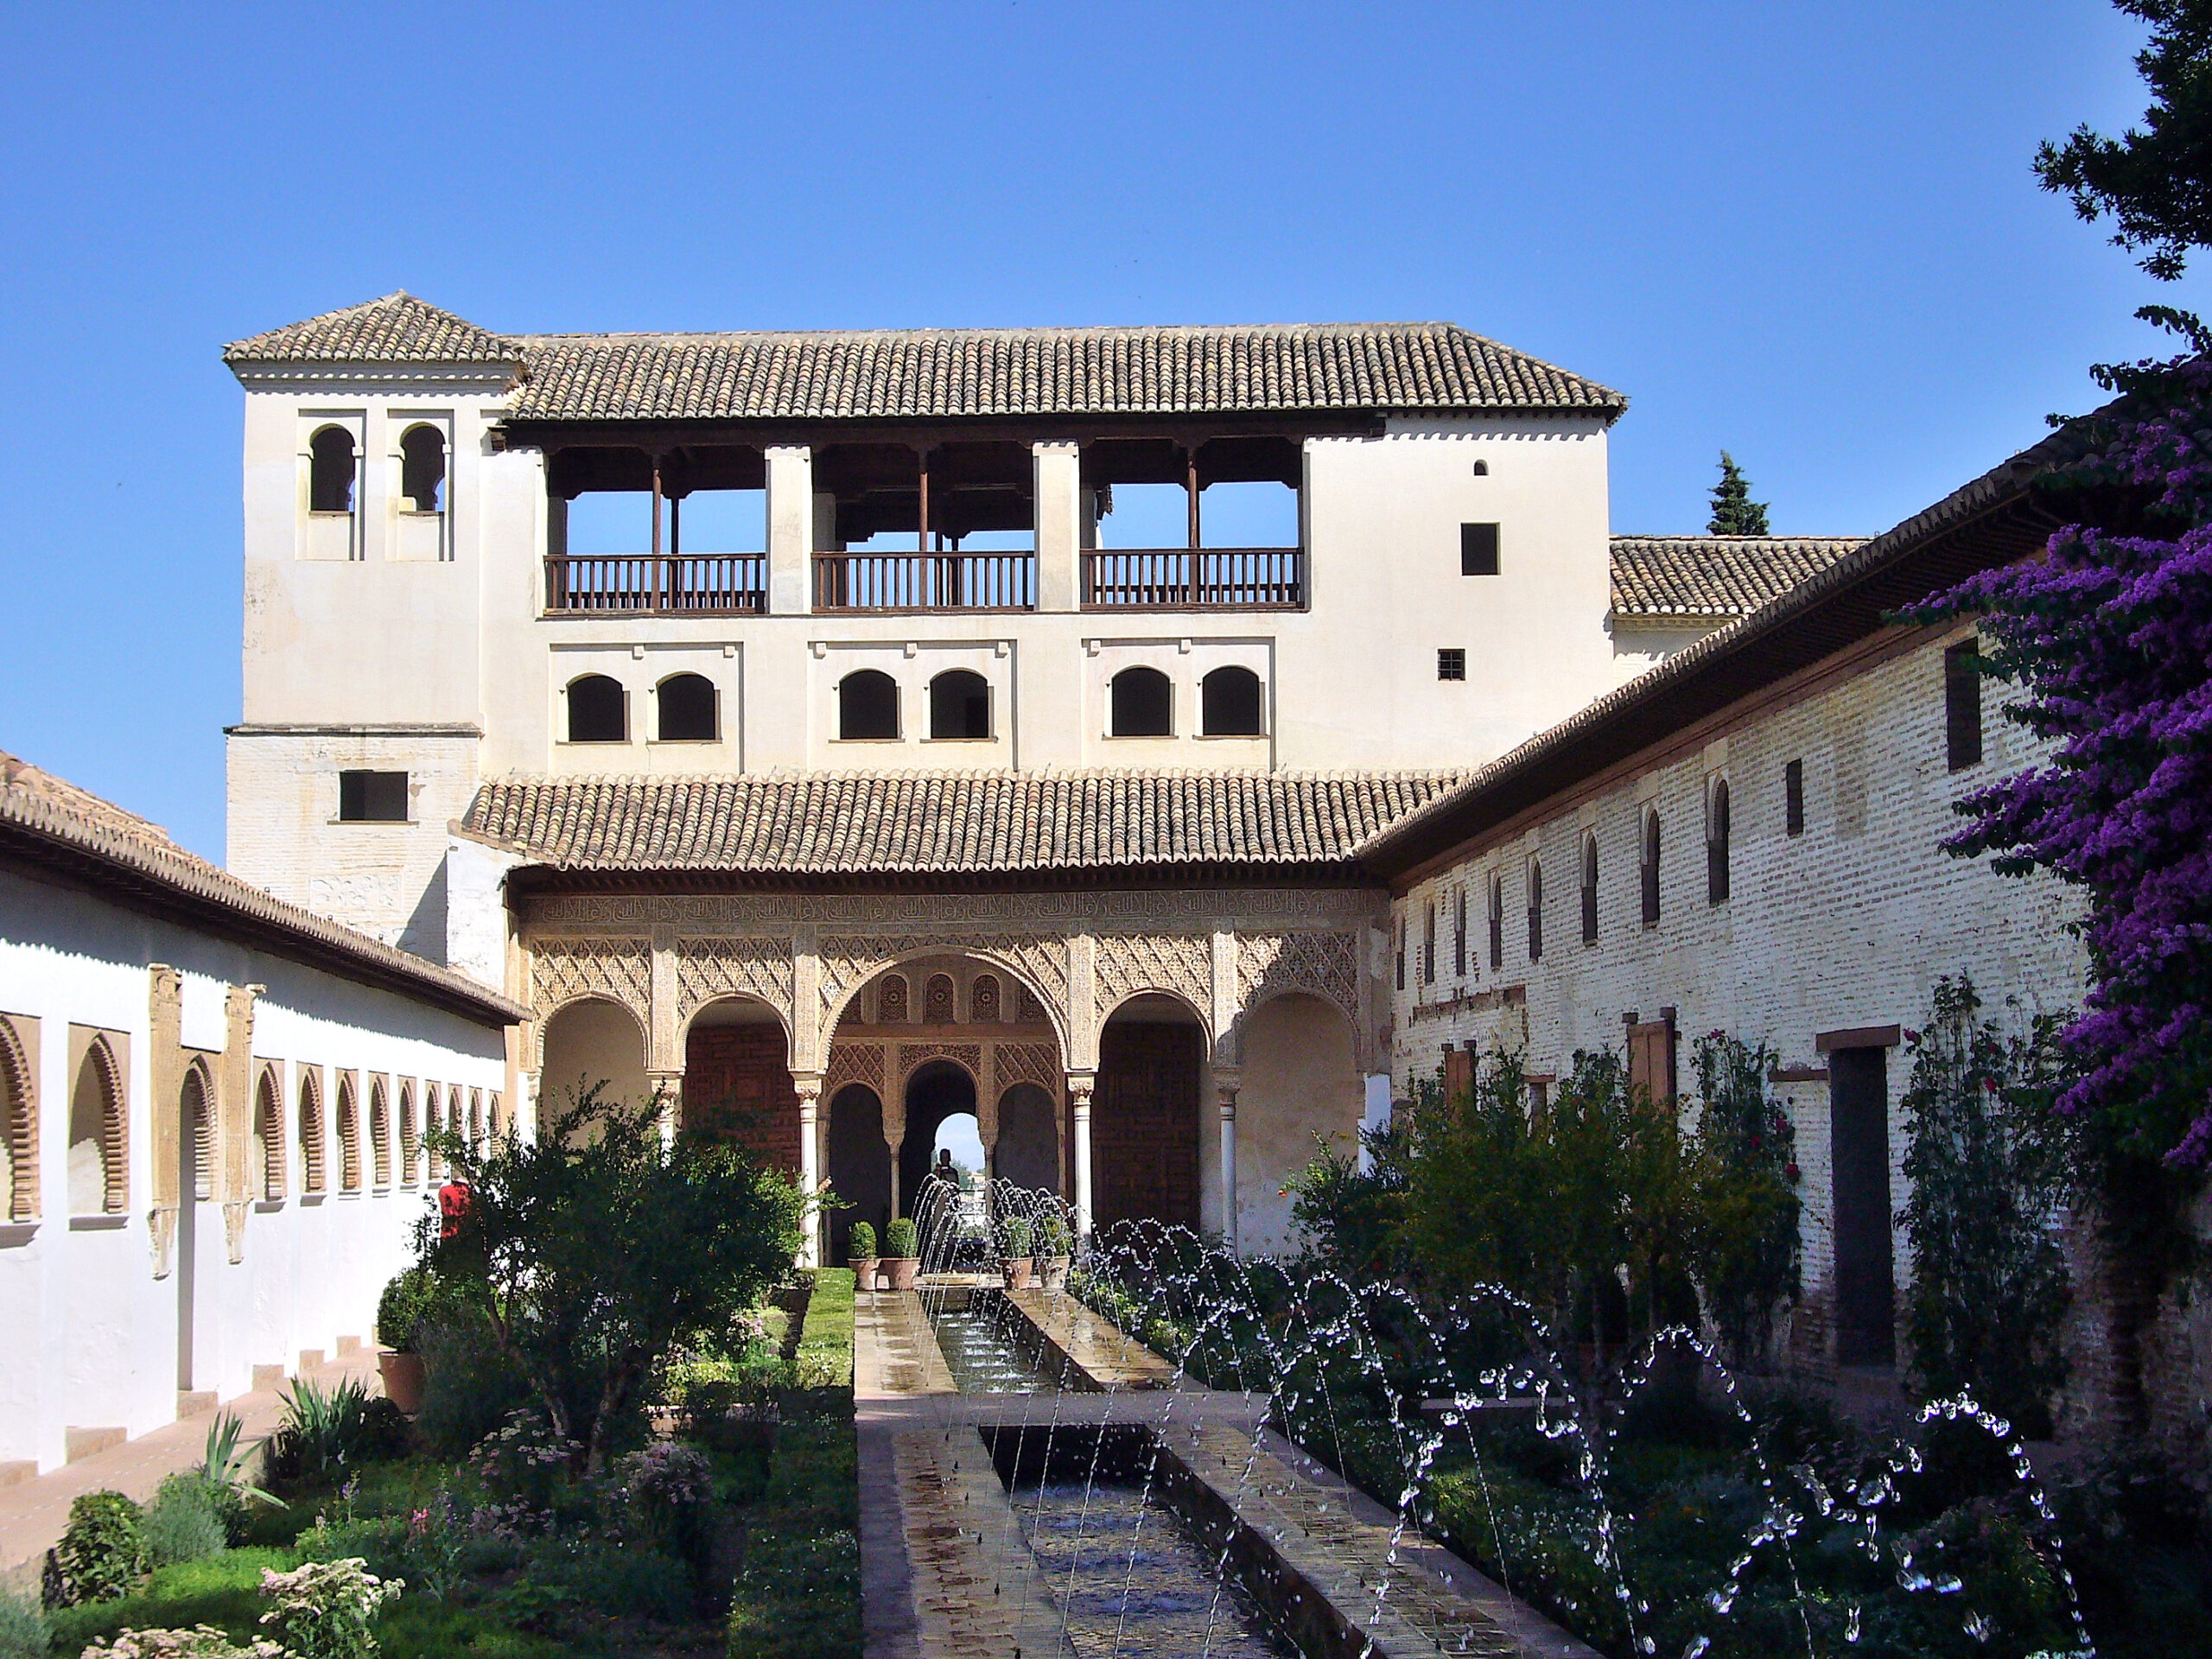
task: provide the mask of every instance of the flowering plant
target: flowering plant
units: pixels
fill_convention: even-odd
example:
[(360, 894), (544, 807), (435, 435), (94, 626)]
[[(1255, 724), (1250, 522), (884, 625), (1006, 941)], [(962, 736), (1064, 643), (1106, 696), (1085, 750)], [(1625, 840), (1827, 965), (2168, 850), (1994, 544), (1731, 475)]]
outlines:
[(555, 1492), (575, 1459), (575, 1447), (556, 1433), (540, 1412), (526, 1407), (510, 1412), (499, 1427), (484, 1437), (469, 1453), (468, 1466), (480, 1478), (493, 1502), (478, 1517), (518, 1532), (543, 1529), (550, 1521)]
[(367, 1572), (364, 1559), (356, 1557), (331, 1561), (310, 1561), (287, 1573), (264, 1569), (261, 1586), (264, 1598), (275, 1604), (259, 1622), (276, 1628), (283, 1637), (285, 1648), (300, 1659), (365, 1659), (378, 1650), (371, 1626), (382, 1604), (400, 1595), (404, 1582), (396, 1579), (386, 1581)]
[(83, 1649), (83, 1659), (285, 1659), (285, 1650), (277, 1643), (259, 1638), (242, 1646), (217, 1627), (202, 1624), (188, 1629), (124, 1629), (105, 1641), (96, 1640)]

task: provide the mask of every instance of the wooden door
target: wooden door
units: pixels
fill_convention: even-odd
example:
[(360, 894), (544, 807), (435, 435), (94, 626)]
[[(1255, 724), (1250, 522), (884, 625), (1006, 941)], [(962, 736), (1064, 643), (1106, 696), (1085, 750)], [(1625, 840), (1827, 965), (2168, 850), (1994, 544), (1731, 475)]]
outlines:
[(1895, 1361), (1894, 1287), (1885, 1049), (1859, 1046), (1829, 1052), (1836, 1347), (1838, 1363), (1883, 1365)]
[(1095, 1213), (1098, 1226), (1142, 1217), (1197, 1229), (1199, 1219), (1199, 1087), (1203, 1042), (1197, 1027), (1116, 1020), (1103, 1032), (1091, 1127)]

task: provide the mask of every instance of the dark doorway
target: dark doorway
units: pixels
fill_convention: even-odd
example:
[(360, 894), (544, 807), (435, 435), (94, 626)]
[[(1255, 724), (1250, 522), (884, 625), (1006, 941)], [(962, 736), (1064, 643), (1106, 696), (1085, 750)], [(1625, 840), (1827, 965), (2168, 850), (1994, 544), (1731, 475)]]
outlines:
[(1096, 1224), (1103, 1227), (1124, 1219), (1147, 1217), (1196, 1229), (1198, 1224), (1198, 1103), (1203, 1043), (1198, 1026), (1133, 1020), (1110, 1020), (1103, 1033), (1092, 1116), (1093, 1198)]
[(1839, 1049), (1829, 1052), (1837, 1362), (1843, 1364), (1882, 1365), (1894, 1363), (1894, 1294), (1885, 1050), (1880, 1047)]
[(993, 1155), (995, 1176), (1019, 1186), (1058, 1193), (1060, 1161), (1055, 1108), (1051, 1094), (1035, 1084), (1022, 1084), (1007, 1090), (1000, 1102), (998, 1135)]
[(932, 1161), (938, 1128), (948, 1116), (976, 1112), (976, 1096), (974, 1081), (963, 1069), (949, 1062), (933, 1061), (918, 1069), (906, 1084), (905, 1129), (899, 1156), (897, 1203), (902, 1214), (913, 1215), (915, 1199)]
[(865, 1220), (874, 1229), (880, 1249), (890, 1216), (890, 1151), (884, 1139), (881, 1103), (873, 1090), (856, 1083), (841, 1089), (831, 1103), (829, 1124), (828, 1179), (831, 1189), (848, 1203), (829, 1213), (829, 1262), (834, 1265), (847, 1261), (852, 1224)]

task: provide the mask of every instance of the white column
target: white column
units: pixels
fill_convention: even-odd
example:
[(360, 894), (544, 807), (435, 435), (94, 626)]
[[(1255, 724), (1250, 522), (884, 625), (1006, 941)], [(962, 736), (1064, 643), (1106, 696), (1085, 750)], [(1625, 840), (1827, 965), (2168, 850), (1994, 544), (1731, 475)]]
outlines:
[(766, 448), (768, 582), (768, 607), (772, 614), (804, 614), (810, 611), (810, 556), (812, 551), (815, 511), (810, 448), (802, 445), (775, 445)]
[(1091, 1234), (1093, 1196), (1090, 1124), (1091, 1099), (1095, 1084), (1095, 1075), (1071, 1075), (1068, 1080), (1071, 1105), (1071, 1140), (1074, 1163), (1076, 1228), (1078, 1246), (1086, 1245)]
[(821, 1266), (821, 1217), (815, 1206), (815, 1198), (820, 1188), (819, 1167), (818, 1108), (823, 1080), (819, 1073), (794, 1077), (799, 1108), (800, 1190), (807, 1205), (799, 1261), (801, 1267), (814, 1268)]
[(1237, 1195), (1236, 1169), (1236, 1116), (1240, 1079), (1236, 1072), (1216, 1072), (1215, 1081), (1219, 1109), (1220, 1164), (1223, 1209), (1222, 1234), (1225, 1246), (1233, 1255), (1237, 1251)]
[(1038, 570), (1038, 610), (1066, 613), (1078, 609), (1081, 550), (1083, 541), (1083, 493), (1080, 485), (1079, 445), (1073, 442), (1039, 442), (1033, 445), (1034, 522)]
[(664, 1147), (672, 1146), (682, 1124), (682, 1096), (683, 1076), (682, 1071), (657, 1071), (648, 1073), (648, 1085), (660, 1103), (658, 1128)]

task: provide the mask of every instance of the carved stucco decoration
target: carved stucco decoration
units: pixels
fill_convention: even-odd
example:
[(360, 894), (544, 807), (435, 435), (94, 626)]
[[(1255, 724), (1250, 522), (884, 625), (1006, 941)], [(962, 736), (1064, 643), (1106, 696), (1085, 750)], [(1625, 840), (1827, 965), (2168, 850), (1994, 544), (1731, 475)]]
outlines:
[(983, 1074), (982, 1044), (901, 1044), (898, 1046), (898, 1075), (892, 1087), (900, 1101), (902, 1117), (906, 1085), (915, 1071), (935, 1058), (960, 1062), (980, 1084)]
[(823, 1077), (823, 1098), (832, 1100), (838, 1090), (850, 1084), (861, 1084), (874, 1090), (880, 1101), (885, 1090), (885, 1051), (881, 1045), (838, 1042), (831, 1049), (830, 1062)]
[(724, 995), (749, 995), (768, 1003), (788, 1020), (792, 1011), (794, 965), (789, 943), (782, 938), (681, 938), (676, 945), (675, 963), (678, 1022), (687, 1020), (699, 1007)]
[(649, 942), (644, 938), (571, 939), (539, 938), (533, 942), (531, 982), (533, 1015), (542, 1020), (568, 1001), (587, 996), (602, 996), (630, 1009), (645, 1027), (650, 1021), (651, 952)]
[(1185, 934), (1105, 934), (1098, 937), (1096, 973), (1097, 989), (1095, 1007), (1101, 1019), (1129, 996), (1147, 991), (1169, 992), (1185, 998), (1210, 1028), (1213, 1005), (1211, 937)]
[(1056, 1046), (1045, 1043), (1000, 1043), (995, 1048), (995, 1088), (1001, 1096), (1008, 1088), (1024, 1083), (1037, 1084), (1057, 1099), (1062, 1084), (1063, 1072), (1060, 1056)]
[(1067, 1003), (1069, 976), (1069, 944), (1065, 935), (967, 935), (946, 932), (916, 936), (844, 936), (823, 938), (819, 946), (822, 1006), (825, 1012), (838, 1007), (853, 989), (890, 964), (920, 955), (978, 955), (998, 958), (1036, 988), (1064, 1017)]
[(1288, 990), (1306, 991), (1335, 1003), (1357, 1028), (1358, 1019), (1358, 953), (1357, 935), (1347, 932), (1300, 932), (1240, 937), (1237, 942), (1237, 1005), (1240, 1015), (1262, 999)]

